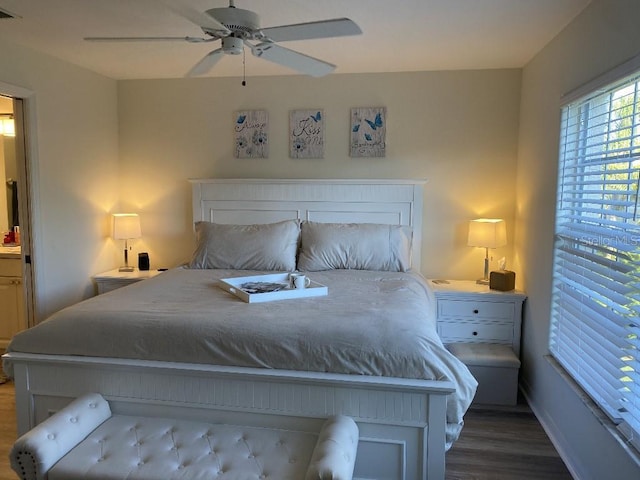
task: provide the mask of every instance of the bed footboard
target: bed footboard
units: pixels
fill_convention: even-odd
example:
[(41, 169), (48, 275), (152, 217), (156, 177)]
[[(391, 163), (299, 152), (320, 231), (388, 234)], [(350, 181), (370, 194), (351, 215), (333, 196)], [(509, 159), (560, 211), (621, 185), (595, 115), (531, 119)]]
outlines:
[(167, 417), (316, 432), (326, 417), (340, 414), (352, 417), (358, 424), (360, 435), (354, 478), (362, 479), (443, 480), (445, 467), (446, 396), (455, 390), (450, 382), (322, 373), (131, 360), (13, 353), (7, 355), (13, 365), (16, 391), (18, 433), (23, 434), (76, 398), (88, 392), (100, 392), (109, 402), (115, 414)]

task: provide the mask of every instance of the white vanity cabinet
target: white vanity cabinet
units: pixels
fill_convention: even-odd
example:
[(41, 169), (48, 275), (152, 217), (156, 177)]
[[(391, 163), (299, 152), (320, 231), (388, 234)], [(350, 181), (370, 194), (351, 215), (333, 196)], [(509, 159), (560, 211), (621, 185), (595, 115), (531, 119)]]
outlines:
[(26, 328), (26, 323), (24, 309), (21, 260), (19, 256), (16, 258), (0, 258), (0, 351), (4, 351), (12, 337), (18, 332)]

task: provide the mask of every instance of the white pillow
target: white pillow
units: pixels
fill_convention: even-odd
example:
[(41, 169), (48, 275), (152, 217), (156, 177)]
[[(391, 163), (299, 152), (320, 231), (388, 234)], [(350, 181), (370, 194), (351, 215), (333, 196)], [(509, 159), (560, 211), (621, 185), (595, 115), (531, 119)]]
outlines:
[(298, 269), (302, 271), (315, 271), (337, 269), (351, 269), (385, 271), (406, 271), (410, 269), (412, 229), (407, 226), (372, 224), (303, 222), (301, 228), (301, 249), (298, 261)]
[(195, 224), (196, 238), (196, 248), (188, 268), (197, 269), (228, 269), (278, 271), (294, 271), (296, 264), (296, 256), (300, 231), (300, 226), (298, 220), (289, 220), (281, 222), (268, 224), (242, 225), (220, 224), (202, 221)]

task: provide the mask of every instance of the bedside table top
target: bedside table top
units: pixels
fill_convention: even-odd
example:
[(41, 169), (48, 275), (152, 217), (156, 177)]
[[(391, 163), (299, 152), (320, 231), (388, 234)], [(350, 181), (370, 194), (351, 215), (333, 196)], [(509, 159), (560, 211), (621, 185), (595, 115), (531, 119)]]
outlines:
[(151, 278), (157, 275), (162, 272), (155, 269), (151, 270), (142, 271), (136, 268), (131, 272), (122, 272), (117, 269), (112, 270), (95, 275), (93, 279), (100, 280), (141, 280)]
[(460, 294), (476, 294), (496, 296), (524, 298), (526, 294), (519, 290), (504, 291), (491, 290), (488, 285), (477, 284), (474, 280), (455, 280), (433, 279), (428, 280), (429, 285), (437, 296), (445, 297), (446, 296), (460, 296)]

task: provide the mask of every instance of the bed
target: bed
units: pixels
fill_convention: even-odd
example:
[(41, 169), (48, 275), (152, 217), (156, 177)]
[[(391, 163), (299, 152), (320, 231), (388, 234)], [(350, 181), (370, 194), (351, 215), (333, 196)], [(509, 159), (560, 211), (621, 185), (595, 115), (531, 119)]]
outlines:
[[(367, 479), (444, 479), (445, 452), (461, 431), (463, 416), (474, 395), (476, 383), (466, 367), (446, 351), (435, 332), (435, 311), (431, 292), (419, 273), (423, 182), (360, 180), (192, 180), (193, 214), (197, 244), (190, 262), (146, 281), (90, 299), (59, 312), (40, 325), (15, 337), (2, 363), (15, 379), (18, 429), (21, 434), (85, 392), (100, 392), (118, 413), (154, 415), (316, 432), (326, 417), (341, 413), (355, 418), (361, 432), (354, 478)], [(248, 304), (218, 287), (219, 279), (296, 269), (304, 271), (311, 279), (328, 287), (328, 296)]]

